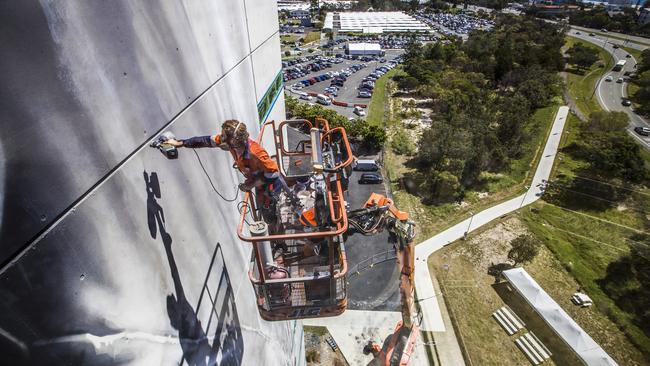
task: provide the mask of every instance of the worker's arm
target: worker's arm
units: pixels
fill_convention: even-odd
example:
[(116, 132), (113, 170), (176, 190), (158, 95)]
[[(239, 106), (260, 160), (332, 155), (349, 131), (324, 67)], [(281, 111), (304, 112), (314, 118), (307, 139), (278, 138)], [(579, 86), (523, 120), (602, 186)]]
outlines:
[(170, 139), (164, 142), (176, 147), (200, 148), (209, 147), (218, 147), (221, 143), (221, 135), (215, 135), (213, 136), (197, 136), (186, 139), (182, 139), (178, 140), (174, 139)]

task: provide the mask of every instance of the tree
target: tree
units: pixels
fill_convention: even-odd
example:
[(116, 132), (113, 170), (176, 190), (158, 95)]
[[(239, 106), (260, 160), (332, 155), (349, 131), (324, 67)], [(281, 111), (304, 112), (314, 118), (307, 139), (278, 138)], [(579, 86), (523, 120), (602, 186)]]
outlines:
[(639, 112), (645, 114), (650, 114), (650, 70), (648, 70), (639, 75), (638, 79), (634, 82), (640, 87), (633, 96), (635, 102), (639, 103), (640, 107), (638, 109)]
[(524, 234), (515, 238), (511, 243), (511, 248), (507, 255), (508, 259), (514, 262), (514, 266), (521, 264), (527, 263), (531, 261), (535, 258), (539, 251), (540, 243), (531, 235)]
[(288, 50), (286, 51), (285, 51), (284, 55), (287, 57), (291, 56), (291, 52)]
[(627, 114), (623, 112), (610, 112), (600, 111), (591, 113), (589, 122), (585, 127), (587, 131), (603, 133), (618, 132), (623, 131), (629, 125), (629, 118)]
[(416, 88), (420, 85), (419, 81), (415, 78), (411, 76), (407, 76), (400, 78), (397, 82), (398, 88), (406, 90), (412, 90)]
[(568, 61), (582, 69), (586, 69), (592, 66), (599, 58), (598, 51), (591, 47), (585, 47), (580, 41), (566, 51), (569, 56)]
[(412, 141), (409, 135), (404, 131), (400, 129), (393, 136), (391, 142), (391, 146), (394, 152), (401, 155), (413, 155), (415, 151), (415, 146)]
[(646, 71), (650, 70), (650, 48), (646, 48), (642, 53), (639, 61), (637, 65), (637, 73), (641, 74), (642, 73)]

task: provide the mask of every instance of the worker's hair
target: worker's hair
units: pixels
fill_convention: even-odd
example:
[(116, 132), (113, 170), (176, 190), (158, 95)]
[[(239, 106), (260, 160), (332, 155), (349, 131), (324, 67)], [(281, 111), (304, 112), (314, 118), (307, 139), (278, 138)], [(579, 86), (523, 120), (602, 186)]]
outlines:
[(237, 120), (226, 120), (222, 125), (222, 139), (232, 145), (232, 147), (240, 147), (245, 145), (248, 139), (249, 135), (247, 128), (245, 124)]

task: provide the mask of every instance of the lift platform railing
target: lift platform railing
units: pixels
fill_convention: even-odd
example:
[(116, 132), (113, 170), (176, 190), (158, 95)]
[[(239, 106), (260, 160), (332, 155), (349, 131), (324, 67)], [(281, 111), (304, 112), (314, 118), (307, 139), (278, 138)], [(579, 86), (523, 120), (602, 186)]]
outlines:
[(348, 227), (348, 223), (343, 192), (340, 181), (336, 181), (335, 185), (336, 189), (334, 193), (329, 189), (327, 193), (327, 197), (331, 222), (337, 225), (326, 231), (299, 232), (280, 234), (271, 234), (264, 236), (253, 237), (244, 233), (244, 226), (248, 221), (246, 218), (248, 214), (253, 221), (258, 221), (260, 216), (257, 212), (251, 192), (247, 192), (241, 205), (240, 216), (237, 232), (238, 237), (243, 241), (249, 242), (264, 241), (281, 241), (303, 239), (310, 239), (330, 237), (340, 235), (346, 232)]
[(329, 271), (324, 271), (316, 275), (303, 276), (280, 279), (267, 279), (264, 283), (259, 280), (262, 276), (256, 264), (257, 260), (253, 257), (249, 276), (257, 297), (258, 308), (263, 319), (271, 321), (313, 317), (336, 316), (344, 312), (347, 306), (347, 284), (346, 279), (347, 263), (343, 241), (336, 243), (331, 240), (330, 244), (339, 244), (338, 268), (334, 271), (333, 277)]
[[(337, 226), (327, 231), (303, 232), (288, 234), (273, 234), (261, 237), (254, 237), (244, 234), (244, 226), (248, 213), (252, 216), (253, 221), (259, 220), (255, 203), (250, 192), (246, 192), (240, 213), (240, 220), (237, 231), (238, 237), (245, 242), (262, 241), (276, 241), (309, 238), (317, 238), (332, 237), (342, 234), (347, 231), (348, 224), (343, 189), (341, 185), (341, 180), (340, 172), (329, 168), (326, 176), (328, 183), (328, 188), (326, 197), (331, 222)], [(345, 150), (346, 160), (333, 167), (339, 170), (350, 165), (354, 158), (344, 129), (339, 127), (330, 130), (327, 120), (320, 118), (315, 118), (315, 125), (318, 129), (321, 125), (324, 132), (321, 138), (321, 143), (327, 141), (331, 143), (335, 133), (339, 133)], [(285, 154), (283, 135), (276, 130), (274, 120), (264, 123), (257, 140), (261, 141), (268, 126), (272, 128), (277, 151), (276, 159), (281, 167), (282, 163), (280, 154)], [(279, 127), (301, 124), (310, 128), (314, 125), (307, 120), (288, 120), (280, 123)], [(303, 150), (299, 153), (310, 157), (310, 153)], [(332, 182), (334, 187), (332, 190)]]
[[(308, 169), (304, 177), (316, 174), (324, 184), (321, 199), (325, 206), (322, 214), (329, 216), (319, 228), (297, 228), (291, 222), (288, 230), (278, 230), (278, 224), (285, 225), (284, 221), (269, 225), (271, 230), (253, 231), (249, 223), (261, 221), (265, 209), (256, 206), (257, 202), (251, 193), (246, 193), (240, 210), (241, 218), (236, 232), (241, 240), (252, 243), (253, 247), (249, 277), (257, 296), (258, 310), (265, 320), (280, 320), (339, 315), (347, 308), (347, 288), (346, 275), (348, 270), (343, 235), (347, 231), (348, 225), (343, 181), (346, 177), (342, 169), (350, 165), (353, 158), (345, 130), (341, 128), (330, 129), (328, 121), (317, 118), (313, 124), (306, 120), (292, 120), (281, 122), (278, 127), (273, 121), (265, 123), (257, 139), (262, 141), (265, 131), (272, 127), (276, 149), (276, 159), (281, 166), (284, 157), (288, 156), (309, 159)], [(304, 249), (314, 250), (315, 246), (326, 249), (326, 255), (310, 253)], [(283, 251), (280, 255), (271, 254), (271, 246)], [(315, 154), (318, 165), (311, 162)], [(287, 149), (289, 141), (295, 149)]]

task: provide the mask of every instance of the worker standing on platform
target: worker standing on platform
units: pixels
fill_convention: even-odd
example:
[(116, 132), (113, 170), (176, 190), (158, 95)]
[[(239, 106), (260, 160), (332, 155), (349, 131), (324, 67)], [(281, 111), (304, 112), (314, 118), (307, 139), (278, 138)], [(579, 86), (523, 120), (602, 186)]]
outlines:
[(236, 120), (227, 120), (222, 125), (221, 134), (210, 136), (198, 136), (185, 139), (170, 139), (164, 142), (176, 147), (199, 148), (209, 147), (213, 148), (217, 147), (230, 152), (238, 169), (246, 178), (245, 182), (240, 184), (239, 188), (243, 191), (250, 191), (253, 187), (262, 188), (269, 193), (276, 202), (283, 188), (287, 194), (291, 193), (279, 170), (276, 161), (271, 159), (267, 151), (250, 137), (245, 124)]

